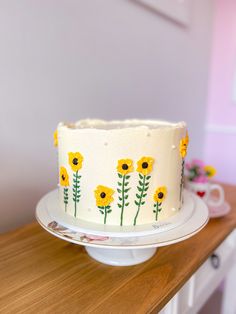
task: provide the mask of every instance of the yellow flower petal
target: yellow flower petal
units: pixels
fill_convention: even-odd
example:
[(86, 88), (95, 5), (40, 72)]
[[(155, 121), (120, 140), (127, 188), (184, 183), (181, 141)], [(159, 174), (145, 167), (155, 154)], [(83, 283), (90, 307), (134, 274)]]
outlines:
[(60, 185), (63, 186), (69, 186), (69, 176), (65, 167), (60, 167)]
[(186, 137), (181, 139), (180, 142), (179, 150), (182, 158), (185, 158), (187, 154), (187, 149), (189, 141), (188, 131), (186, 134)]
[(152, 170), (154, 161), (154, 158), (150, 157), (142, 157), (137, 163), (137, 172), (138, 172), (144, 175), (148, 175)]
[(105, 186), (99, 185), (94, 192), (95, 197), (96, 201), (96, 205), (102, 207), (108, 206), (114, 199), (112, 196), (114, 194), (114, 190), (110, 188)]
[(206, 174), (208, 177), (212, 177), (215, 176), (216, 172), (216, 170), (213, 166), (207, 165), (203, 167), (205, 168), (204, 169), (206, 173)]
[(157, 202), (159, 203), (163, 202), (166, 197), (167, 192), (167, 188), (164, 186), (160, 186), (162, 187), (157, 188), (153, 196), (154, 201), (157, 203)]
[(71, 168), (74, 172), (79, 171), (82, 167), (83, 159), (84, 159), (82, 155), (78, 152), (72, 153), (74, 152), (69, 152), (68, 154), (69, 160), (69, 164), (71, 167)]
[(122, 160), (118, 160), (117, 170), (119, 174), (125, 175), (133, 171), (133, 161), (130, 159), (120, 159)]
[(55, 147), (59, 146), (58, 145), (58, 132), (56, 129), (53, 134), (54, 144)]

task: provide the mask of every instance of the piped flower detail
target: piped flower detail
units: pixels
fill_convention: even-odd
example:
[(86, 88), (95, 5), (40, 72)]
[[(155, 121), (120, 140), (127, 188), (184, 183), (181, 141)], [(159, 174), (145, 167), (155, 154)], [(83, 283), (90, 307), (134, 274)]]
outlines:
[(53, 134), (53, 143), (56, 148), (58, 145), (58, 132), (56, 129)]
[(154, 161), (155, 160), (151, 157), (142, 157), (137, 163), (137, 172), (138, 172), (144, 176), (145, 176), (151, 173)]
[(64, 199), (65, 211), (67, 211), (68, 199), (68, 192), (69, 180), (69, 176), (65, 167), (61, 166), (60, 169), (60, 184), (63, 188)]
[(76, 172), (80, 170), (82, 167), (83, 160), (83, 156), (78, 152), (72, 153), (74, 152), (70, 152), (68, 153), (69, 159), (69, 164), (71, 167), (72, 171)]
[(128, 206), (129, 205), (128, 198), (128, 191), (131, 189), (128, 187), (129, 183), (130, 175), (127, 175), (132, 172), (133, 172), (134, 168), (133, 167), (133, 161), (130, 159), (120, 159), (122, 160), (118, 160), (117, 170), (119, 179), (117, 191), (119, 195), (118, 198), (118, 206), (121, 210), (120, 223), (121, 227), (123, 224), (124, 212), (124, 208)]
[(104, 220), (103, 221), (105, 225), (107, 220), (107, 215), (112, 212), (112, 210), (110, 204), (112, 201), (113, 203), (114, 197), (113, 199), (114, 190), (108, 187), (102, 185), (98, 185), (95, 190), (94, 193), (96, 201), (96, 205), (99, 209), (100, 213), (104, 216)]
[(188, 132), (186, 132), (186, 136), (180, 140), (180, 144), (179, 148), (180, 152), (182, 158), (185, 158), (187, 154), (187, 150), (189, 142), (189, 139)]
[(165, 200), (167, 192), (167, 188), (164, 186), (160, 186), (162, 187), (157, 188), (153, 196), (154, 204), (154, 208), (153, 212), (155, 213), (155, 219), (157, 222), (158, 218), (158, 213), (162, 210), (161, 206), (163, 201)]
[(151, 177), (149, 174), (150, 174), (153, 168), (154, 158), (150, 157), (142, 157), (137, 163), (137, 172), (139, 172), (139, 180), (138, 184), (137, 189), (135, 204), (137, 207), (137, 211), (135, 216), (134, 219), (133, 225), (136, 225), (141, 206), (145, 205), (145, 197), (147, 196), (147, 192), (149, 188), (149, 181)]
[(68, 155), (69, 160), (69, 164), (73, 172), (73, 192), (74, 210), (74, 217), (77, 217), (77, 204), (79, 203), (81, 195), (80, 184), (81, 175), (78, 174), (79, 170), (82, 168), (83, 160), (83, 156), (78, 152), (69, 152)]
[(133, 172), (134, 168), (133, 167), (133, 161), (130, 159), (120, 159), (119, 161), (118, 159), (117, 172), (119, 173), (123, 176), (128, 174), (129, 173)]

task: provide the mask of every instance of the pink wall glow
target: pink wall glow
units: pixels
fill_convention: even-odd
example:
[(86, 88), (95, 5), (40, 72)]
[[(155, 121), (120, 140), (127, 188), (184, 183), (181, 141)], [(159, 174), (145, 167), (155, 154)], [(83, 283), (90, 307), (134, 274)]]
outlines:
[(212, 56), (209, 84), (207, 128), (207, 132), (205, 150), (205, 158), (207, 162), (212, 164), (217, 168), (218, 172), (217, 179), (222, 181), (236, 184), (236, 104), (234, 104), (232, 99), (233, 93), (233, 83), (236, 72), (236, 0), (217, 0), (213, 33)]

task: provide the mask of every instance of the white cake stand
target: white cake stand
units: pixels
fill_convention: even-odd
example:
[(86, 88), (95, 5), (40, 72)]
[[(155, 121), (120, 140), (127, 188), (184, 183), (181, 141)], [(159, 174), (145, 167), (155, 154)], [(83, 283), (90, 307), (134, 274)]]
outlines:
[[(86, 250), (90, 256), (96, 260), (105, 264), (116, 266), (124, 266), (135, 265), (146, 261), (154, 255), (158, 247), (165, 246), (182, 241), (192, 236), (201, 230), (208, 223), (208, 209), (206, 205), (200, 198), (193, 194), (185, 191), (185, 198), (184, 208), (190, 208), (191, 215), (179, 216), (182, 220), (181, 224), (173, 222), (172, 228), (165, 228), (165, 226), (156, 229), (151, 226), (147, 226), (143, 232), (138, 230), (136, 234), (135, 229), (130, 230), (126, 235), (122, 234), (122, 228), (117, 235), (117, 229), (114, 233), (109, 229), (107, 234), (103, 231), (100, 236), (97, 231), (91, 230), (91, 224), (88, 225), (89, 232), (86, 232), (86, 224), (82, 226), (82, 230), (73, 220), (65, 223), (58, 207), (58, 218), (55, 214), (55, 204), (58, 204), (58, 198), (57, 193), (52, 192), (43, 197), (38, 204), (36, 210), (36, 219), (43, 228), (55, 236), (67, 241), (77, 244), (85, 246)], [(150, 228), (150, 234), (148, 231)]]

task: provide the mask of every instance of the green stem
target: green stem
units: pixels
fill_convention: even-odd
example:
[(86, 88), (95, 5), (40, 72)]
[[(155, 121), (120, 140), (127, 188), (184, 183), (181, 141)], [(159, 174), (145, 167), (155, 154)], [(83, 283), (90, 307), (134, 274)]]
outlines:
[(121, 213), (121, 217), (120, 224), (122, 227), (123, 223), (123, 216), (125, 201), (124, 195), (125, 181), (126, 176), (124, 174), (122, 182), (122, 202)]
[(75, 178), (76, 182), (75, 187), (75, 193), (74, 200), (75, 206), (74, 217), (76, 217), (77, 213), (77, 192), (78, 186), (77, 185), (78, 173), (78, 169), (75, 174)]
[(182, 159), (182, 167), (181, 176), (180, 191), (179, 199), (181, 203), (182, 195), (183, 184), (184, 170), (184, 159)]
[(104, 224), (106, 224), (107, 214), (107, 208), (108, 207), (104, 206)]
[(65, 212), (67, 212), (68, 197), (68, 188), (65, 187), (64, 190), (64, 200), (65, 208)]
[(136, 225), (136, 221), (139, 214), (140, 209), (143, 195), (145, 186), (145, 183), (146, 175), (143, 176), (142, 188), (141, 195), (139, 200), (138, 209), (135, 216), (133, 225), (135, 226)]
[(158, 218), (158, 216), (159, 206), (158, 208), (159, 203), (157, 201), (156, 206), (156, 215), (155, 219), (157, 222)]

